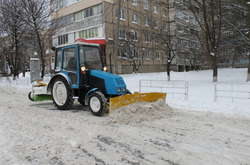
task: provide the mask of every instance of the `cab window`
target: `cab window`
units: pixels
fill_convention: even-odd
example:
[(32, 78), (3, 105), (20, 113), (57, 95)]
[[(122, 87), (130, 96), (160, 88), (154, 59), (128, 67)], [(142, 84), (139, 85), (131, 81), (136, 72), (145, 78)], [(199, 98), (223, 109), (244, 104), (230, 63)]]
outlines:
[(100, 51), (98, 47), (83, 46), (81, 47), (80, 48), (80, 64), (81, 66), (85, 66), (88, 69), (98, 69), (96, 70), (102, 69), (102, 63), (100, 55)]
[(56, 54), (55, 65), (55, 71), (60, 71), (62, 66), (62, 50), (57, 50)]
[(63, 66), (64, 70), (69, 71), (76, 71), (76, 61), (75, 52), (75, 48), (68, 48), (64, 49), (64, 57)]

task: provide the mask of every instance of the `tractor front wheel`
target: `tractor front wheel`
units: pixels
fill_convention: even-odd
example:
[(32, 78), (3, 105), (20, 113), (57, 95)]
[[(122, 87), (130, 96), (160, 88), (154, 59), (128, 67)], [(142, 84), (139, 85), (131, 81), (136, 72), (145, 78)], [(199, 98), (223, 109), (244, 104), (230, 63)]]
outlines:
[(105, 115), (103, 114), (107, 112), (107, 102), (105, 96), (100, 92), (95, 92), (90, 95), (88, 100), (89, 100), (88, 102), (89, 108), (92, 113), (93, 114), (97, 116), (100, 116)]
[(74, 100), (73, 99), (72, 91), (67, 81), (63, 78), (56, 78), (53, 84), (52, 89), (52, 94), (53, 102), (56, 106), (58, 109), (63, 110), (67, 110), (71, 108), (73, 104)]

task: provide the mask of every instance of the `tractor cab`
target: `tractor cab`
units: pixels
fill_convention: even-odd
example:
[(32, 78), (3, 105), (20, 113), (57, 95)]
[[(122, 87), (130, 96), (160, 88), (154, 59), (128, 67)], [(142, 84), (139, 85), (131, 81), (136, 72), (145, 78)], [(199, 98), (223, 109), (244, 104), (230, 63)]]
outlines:
[(88, 71), (93, 70), (106, 70), (106, 67), (104, 67), (103, 62), (101, 56), (101, 51), (99, 46), (94, 44), (79, 43), (81, 42), (70, 45), (67, 45), (59, 47), (56, 50), (55, 67), (55, 74), (61, 73), (65, 75), (67, 79), (67, 81), (71, 84), (71, 88), (75, 89), (79, 88), (84, 85), (84, 84), (87, 80), (87, 76)]

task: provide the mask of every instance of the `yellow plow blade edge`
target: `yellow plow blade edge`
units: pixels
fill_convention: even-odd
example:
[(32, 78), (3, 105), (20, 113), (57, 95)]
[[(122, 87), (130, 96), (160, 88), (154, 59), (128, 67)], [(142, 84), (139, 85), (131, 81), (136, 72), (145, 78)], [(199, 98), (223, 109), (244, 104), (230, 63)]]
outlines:
[(111, 111), (119, 108), (125, 106), (139, 102), (153, 102), (157, 101), (161, 99), (166, 99), (166, 93), (135, 93), (133, 94), (129, 94), (112, 98), (110, 98), (109, 107), (109, 111)]

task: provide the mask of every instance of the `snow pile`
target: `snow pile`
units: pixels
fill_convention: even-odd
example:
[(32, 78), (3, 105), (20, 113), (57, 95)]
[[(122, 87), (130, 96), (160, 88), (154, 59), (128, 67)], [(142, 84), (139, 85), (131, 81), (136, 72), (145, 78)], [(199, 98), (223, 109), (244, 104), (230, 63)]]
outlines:
[(0, 77), (0, 86), (3, 87), (10, 88), (14, 88), (24, 90), (30, 89), (31, 88), (30, 75), (31, 74), (27, 73), (26, 74), (24, 78), (21, 74), (20, 76), (15, 79), (17, 80), (13, 80), (13, 77)]
[[(0, 87), (11, 88), (12, 88), (24, 91), (29, 91), (32, 87), (31, 81), (30, 78), (30, 72), (27, 72), (25, 75), (25, 77), (22, 76), (22, 74), (18, 75), (20, 76), (15, 79), (17, 80), (13, 80), (13, 77), (0, 77)], [(47, 74), (47, 76), (46, 74), (43, 80), (46, 83), (48, 83), (50, 79), (51, 75)]]
[(146, 102), (132, 104), (118, 109), (111, 112), (109, 116), (111, 119), (108, 123), (108, 124), (112, 123), (116, 123), (123, 124), (132, 125), (140, 123), (146, 121), (151, 121), (163, 118), (167, 118), (173, 115), (173, 111), (170, 107), (166, 105), (164, 100), (161, 100), (156, 102), (150, 103), (144, 103)]

